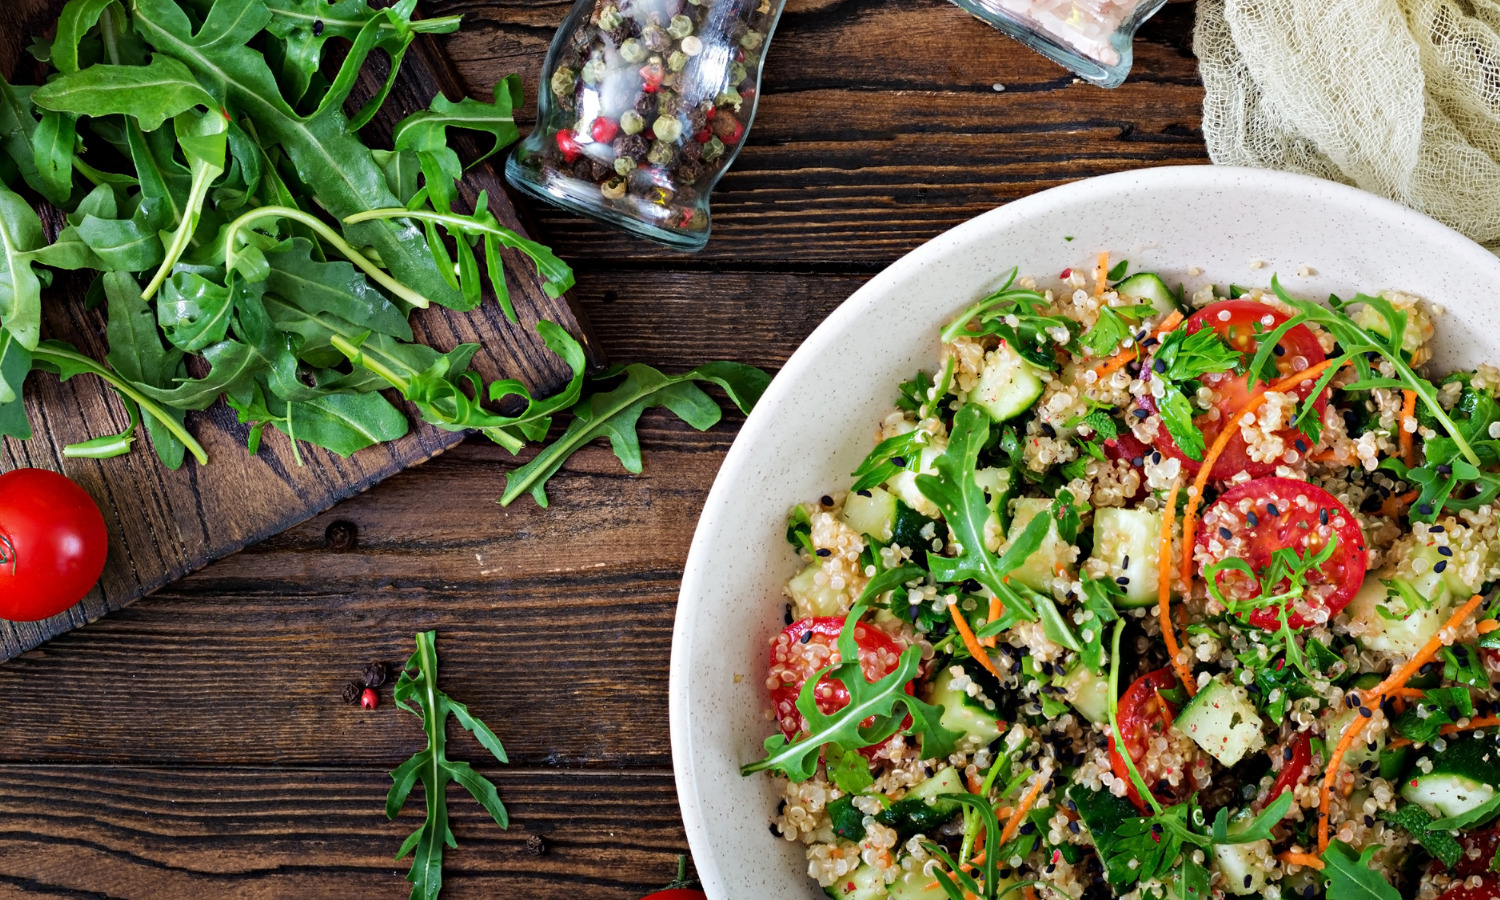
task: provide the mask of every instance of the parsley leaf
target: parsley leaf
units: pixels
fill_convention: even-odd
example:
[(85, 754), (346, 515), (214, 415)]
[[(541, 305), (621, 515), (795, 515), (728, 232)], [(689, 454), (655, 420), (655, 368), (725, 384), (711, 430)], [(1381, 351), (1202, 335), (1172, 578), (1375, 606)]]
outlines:
[(1367, 846), (1362, 853), (1356, 854), (1353, 848), (1341, 841), (1332, 841), (1322, 857), (1326, 865), (1324, 876), (1328, 882), (1326, 897), (1330, 900), (1402, 900), (1399, 892), (1386, 880), (1386, 876), (1372, 868), (1371, 861), (1375, 853), (1383, 848), (1377, 845)]
[(857, 750), (847, 750), (840, 754), (830, 754), (829, 776), (835, 785), (847, 794), (854, 795), (862, 792), (873, 784), (874, 780), (869, 767), (869, 761)]
[(1164, 391), (1155, 404), (1165, 426), (1184, 454), (1195, 461), (1201, 461), (1206, 448), (1202, 434), (1192, 420), (1199, 412), (1184, 391), (1195, 394), (1198, 386), (1196, 380), (1207, 374), (1230, 371), (1240, 364), (1243, 355), (1228, 346), (1213, 328), (1204, 328), (1190, 335), (1181, 327), (1164, 335), (1152, 358), (1153, 378), (1162, 382)]
[(1083, 647), (1080, 653), (1081, 662), (1096, 674), (1102, 674), (1105, 654), (1104, 645), (1105, 625), (1120, 618), (1113, 602), (1115, 597), (1124, 597), (1123, 589), (1111, 578), (1095, 579), (1082, 575), (1083, 607), (1094, 614), (1078, 628)]
[(1075, 346), (1091, 357), (1103, 357), (1108, 355), (1122, 342), (1132, 336), (1135, 328), (1145, 318), (1155, 314), (1155, 309), (1150, 303), (1117, 307), (1104, 306), (1100, 308), (1098, 318), (1093, 326), (1077, 339)]
[(1112, 282), (1122, 280), (1128, 271), (1130, 261), (1122, 259), (1108, 270), (1106, 277), (1107, 281)]

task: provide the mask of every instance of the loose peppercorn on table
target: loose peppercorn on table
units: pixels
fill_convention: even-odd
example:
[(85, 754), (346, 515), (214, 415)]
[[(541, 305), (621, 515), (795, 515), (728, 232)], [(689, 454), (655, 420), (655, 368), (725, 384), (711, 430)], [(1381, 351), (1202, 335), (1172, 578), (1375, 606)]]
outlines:
[[(703, 435), (661, 413), (642, 419), (645, 474), (631, 478), (603, 445), (576, 455), (550, 484), (550, 510), (525, 499), (501, 509), (502, 472), (522, 461), (477, 438), (294, 529), (217, 563), (129, 607), (0, 666), (0, 897), (208, 898), (405, 898), (407, 865), (392, 856), (423, 815), (416, 798), (394, 823), (383, 815), (390, 771), (425, 744), (418, 720), (391, 704), (388, 686), (375, 710), (346, 705), (340, 693), (373, 660), (404, 661), (418, 631), (437, 630), (443, 688), (498, 731), (512, 762), (501, 767), (467, 736), (455, 736), (449, 751), (495, 781), (512, 817), (504, 832), (454, 784), (449, 790), (457, 848), (445, 857), (444, 897), (632, 900), (671, 880), (685, 844), (671, 771), (667, 721), (667, 668), (678, 582), (697, 515), (741, 416)], [(768, 58), (759, 118), (743, 153), (715, 195), (715, 235), (702, 254), (682, 256), (536, 205), (539, 236), (578, 269), (578, 295), (610, 357), (678, 371), (720, 357), (776, 369), (811, 330), (868, 277), (925, 240), (996, 205), (1069, 180), (1141, 166), (1208, 162), (1199, 130), (1202, 93), (1191, 51), (1192, 5), (1170, 4), (1140, 31), (1132, 77), (1113, 92), (1085, 84), (942, 0), (790, 0)], [(569, 0), (424, 0), (425, 15), (464, 14), (466, 26), (445, 45), (477, 97), (511, 71), (525, 79), (528, 130), (543, 56)]]

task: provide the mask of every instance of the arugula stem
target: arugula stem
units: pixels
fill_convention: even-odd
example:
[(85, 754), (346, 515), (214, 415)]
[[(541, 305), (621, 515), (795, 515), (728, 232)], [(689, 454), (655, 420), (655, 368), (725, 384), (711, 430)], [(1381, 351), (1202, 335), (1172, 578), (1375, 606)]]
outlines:
[(194, 166), (193, 178), (185, 212), (167, 248), (166, 255), (150, 283), (143, 291), (141, 296), (143, 300), (150, 300), (169, 276), (172, 270), (185, 252), (198, 224), (211, 183), (225, 170), (197, 162)]
[(266, 206), (247, 212), (230, 224), (225, 233), (225, 270), (233, 271), (237, 261), (236, 238), (250, 223), (269, 218), (283, 218), (299, 223), (309, 228), (373, 280), (389, 292), (417, 308), (428, 308), (431, 304), (427, 298), (393, 278), (326, 224), (316, 217), (295, 208), (283, 206)]
[(107, 5), (100, 13), (99, 24), (100, 32), (106, 56), (112, 65), (120, 65), (120, 58), (118, 40), (114, 26), (114, 14)]
[(136, 389), (129, 383), (82, 354), (43, 344), (33, 351), (33, 358), (38, 361), (47, 362), (55, 366), (65, 362), (76, 368), (95, 374), (138, 405), (143, 412), (160, 421), (174, 437), (181, 441), (202, 466), (208, 463), (207, 453), (190, 432), (153, 401)]
[(1118, 619), (1115, 624), (1112, 637), (1110, 667), (1110, 689), (1108, 709), (1108, 717), (1112, 735), (1118, 752), (1125, 762), (1134, 786), (1142, 798), (1146, 800), (1158, 816), (1162, 814), (1163, 808), (1146, 785), (1135, 764), (1118, 724), (1119, 675), (1120, 642), (1125, 623), (1124, 619)]
[[(293, 12), (273, 7), (270, 12), (275, 16), (311, 24), (321, 21), (325, 27), (359, 29), (366, 23), (359, 20), (325, 18), (312, 14)], [(417, 33), (445, 33), (459, 27), (462, 21), (462, 15), (454, 15), (429, 19), (413, 20), (409, 26), (411, 31)], [(387, 20), (377, 26), (382, 30), (395, 30), (396, 26)]]

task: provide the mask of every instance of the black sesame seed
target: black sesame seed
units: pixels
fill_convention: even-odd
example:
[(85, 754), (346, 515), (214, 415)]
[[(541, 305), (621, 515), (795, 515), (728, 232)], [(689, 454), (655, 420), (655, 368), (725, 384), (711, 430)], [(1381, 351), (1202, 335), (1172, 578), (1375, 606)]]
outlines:
[(872, 496), (871, 492), (868, 490), (860, 490), (856, 493), (862, 497), (868, 498)]
[(1373, 712), (1368, 706), (1360, 706), (1359, 711), (1360, 715), (1365, 718), (1370, 718), (1373, 716)]
[(1029, 835), (1036, 832), (1036, 827), (1033, 823), (1027, 822), (1018, 827), (1018, 832), (1023, 835)]
[(1313, 900), (1317, 891), (1316, 885), (1309, 883), (1304, 886), (1301, 893), (1304, 900)]
[(1144, 458), (1140, 456), (1132, 457), (1131, 464), (1135, 467), (1142, 467), (1144, 464)]
[(1121, 568), (1124, 569), (1129, 568), (1130, 564), (1130, 557), (1128, 554), (1123, 557), (1121, 564)]
[(1353, 693), (1351, 693), (1346, 696), (1345, 704), (1350, 708), (1352, 708), (1358, 705), (1358, 697)]
[(1447, 567), (1447, 559), (1441, 559), (1434, 565), (1433, 570), (1436, 573), (1442, 573)]
[(1373, 816), (1367, 815), (1364, 817), (1364, 821), (1367, 828), (1373, 828), (1375, 824), (1375, 820)]
[(1450, 706), (1448, 710), (1447, 710), (1449, 718), (1456, 722), (1461, 717), (1459, 708), (1455, 706)]
[(1321, 508), (1319, 511), (1319, 521), (1321, 525), (1327, 525), (1329, 522), (1329, 514), (1327, 508)]
[(1051, 424), (1044, 422), (1040, 423), (1039, 429), (1043, 435), (1049, 438), (1056, 438), (1056, 430)]
[(314, 21), (313, 28), (313, 33), (315, 37), (321, 37), (325, 29), (325, 23), (320, 19)]
[(1150, 416), (1149, 411), (1143, 408), (1138, 408), (1132, 411), (1132, 415), (1139, 419), (1144, 419)]
[(1167, 367), (1165, 361), (1157, 359), (1153, 363), (1153, 370), (1159, 374), (1165, 373)]
[(1225, 540), (1231, 540), (1233, 536), (1232, 532), (1226, 527), (1221, 526), (1218, 530), (1219, 536)]
[(1248, 873), (1244, 876), (1243, 883), (1245, 888), (1250, 888), (1253, 882), (1253, 876)]
[(1300, 438), (1294, 441), (1294, 445), (1299, 452), (1305, 453), (1308, 448), (1306, 442)]
[(1247, 513), (1247, 522), (1249, 526), (1253, 528), (1258, 526), (1258, 518), (1254, 512), (1251, 511)]
[(817, 548), (815, 552), (817, 556), (825, 558), (831, 556), (831, 550), (827, 548)]
[(976, 579), (971, 578), (964, 581), (961, 588), (968, 593), (976, 593), (980, 591), (982, 586)]
[(1279, 510), (1274, 503), (1267, 503), (1266, 510), (1268, 515), (1273, 518), (1277, 517), (1279, 514)]
[(825, 506), (832, 506), (834, 502), (830, 496), (825, 495), (820, 498), (821, 505)]
[(896, 456), (890, 459), (891, 463), (899, 468), (906, 468), (907, 462), (904, 457)]
[(1283, 748), (1283, 757), (1285, 761), (1290, 761), (1293, 757), (1294, 753), (1293, 749), (1289, 744)]
[(812, 633), (809, 629), (809, 631), (804, 632), (799, 640), (800, 643), (804, 644), (809, 643), (812, 637)]
[(1118, 584), (1123, 587), (1128, 586), (1130, 582), (1130, 578), (1127, 576), (1120, 576), (1115, 579)]
[(1438, 547), (1438, 552), (1441, 556), (1448, 557), (1452, 557), (1452, 549), (1445, 545)]
[(1078, 823), (1075, 821), (1070, 820), (1068, 823), (1068, 827), (1071, 833), (1076, 835), (1081, 833), (1081, 829)]
[(1435, 532), (1438, 533), (1445, 532), (1445, 527), (1441, 525), (1432, 525), (1427, 529), (1431, 532)]
[(1445, 476), (1452, 474), (1452, 466), (1448, 464), (1441, 464), (1436, 467), (1438, 474)]
[(1153, 451), (1151, 455), (1153, 464), (1159, 465), (1162, 460), (1162, 454), (1158, 451)]
[(792, 608), (790, 604), (786, 604), (784, 612), (784, 621), (786, 625), (791, 625), (794, 621)]
[(1157, 823), (1153, 823), (1151, 830), (1153, 835), (1160, 836), (1164, 831), (1163, 826)]
[(1419, 514), (1424, 516), (1431, 515), (1433, 510), (1431, 504), (1423, 503), (1417, 507)]
[(1281, 344), (1277, 344), (1273, 349), (1273, 354), (1279, 357), (1285, 354), (1285, 348)]

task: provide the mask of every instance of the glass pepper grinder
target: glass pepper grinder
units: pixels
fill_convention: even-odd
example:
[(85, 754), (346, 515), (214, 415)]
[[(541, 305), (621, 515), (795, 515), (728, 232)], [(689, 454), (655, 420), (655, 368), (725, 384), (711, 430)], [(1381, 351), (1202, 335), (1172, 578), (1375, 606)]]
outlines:
[(764, 55), (785, 0), (578, 0), (554, 39), (542, 73), (537, 127), (506, 163), (507, 180), (524, 193), (678, 249), (700, 250), (710, 235), (709, 193), (739, 152), (754, 115)]

